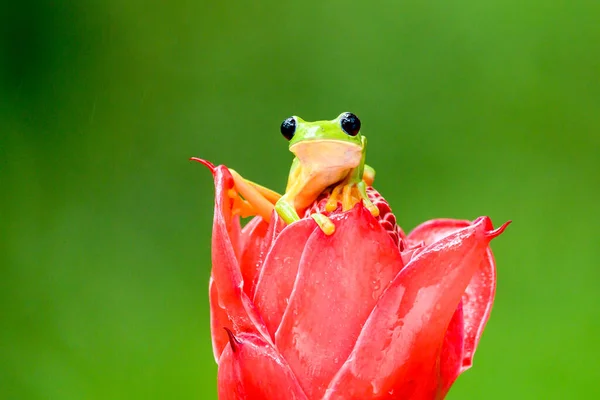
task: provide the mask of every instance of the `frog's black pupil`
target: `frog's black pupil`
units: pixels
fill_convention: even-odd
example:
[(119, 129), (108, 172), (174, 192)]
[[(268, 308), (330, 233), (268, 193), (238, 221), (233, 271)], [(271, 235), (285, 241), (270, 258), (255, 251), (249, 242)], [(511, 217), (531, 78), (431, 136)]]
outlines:
[(283, 122), (280, 129), (282, 134), (288, 141), (292, 139), (294, 135), (296, 128), (296, 122), (295, 118), (291, 117), (283, 121)]
[(342, 117), (341, 122), (341, 127), (347, 134), (351, 136), (355, 136), (359, 133), (361, 125), (359, 118), (355, 115), (351, 113), (347, 113), (346, 115)]

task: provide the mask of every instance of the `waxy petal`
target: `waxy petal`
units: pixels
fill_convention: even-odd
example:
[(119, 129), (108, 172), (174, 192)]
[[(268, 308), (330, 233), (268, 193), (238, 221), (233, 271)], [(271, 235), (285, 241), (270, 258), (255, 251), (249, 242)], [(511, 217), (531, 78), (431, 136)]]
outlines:
[(235, 336), (229, 331), (229, 343), (219, 360), (218, 381), (218, 396), (220, 400), (278, 400), (282, 399), (299, 400), (308, 400), (286, 362), (276, 350), (259, 336), (248, 334), (242, 334)]
[(229, 341), (228, 340), (227, 335), (223, 334), (223, 328), (233, 329), (233, 327), (226, 310), (219, 305), (219, 298), (217, 288), (212, 277), (211, 276), (209, 283), (209, 294), (210, 316), (213, 353), (217, 364), (223, 350)]
[(301, 220), (286, 227), (278, 236), (264, 262), (255, 293), (254, 301), (265, 323), (270, 334), (274, 337), (276, 331), (279, 326), (290, 297), (296, 279), (301, 257), (304, 251), (304, 246), (311, 234), (317, 229), (317, 225), (311, 218)]
[(246, 235), (243, 242), (243, 247), (240, 264), (241, 264), (241, 270), (244, 282), (244, 292), (251, 298), (253, 297), (258, 278), (266, 256), (271, 246), (274, 239), (275, 233), (276, 220), (272, 219), (270, 224), (263, 220), (259, 217), (258, 221), (246, 231), (246, 227), (243, 228)]
[[(496, 282), (496, 270), (492, 250), (488, 246), (486, 254), (477, 271), (473, 276), (462, 297), (462, 301), (464, 324), (464, 345), (461, 350), (462, 356), (456, 367), (456, 376), (445, 376), (447, 380), (453, 382), (459, 374), (472, 366), (473, 356), (488, 319), (490, 315), (495, 294)], [(444, 219), (436, 219), (424, 223), (418, 226), (407, 236), (411, 244), (423, 242), (427, 245), (431, 244), (456, 231), (472, 224), (472, 222), (466, 220)]]
[(241, 230), (240, 237), (240, 246), (242, 250), (247, 247), (248, 242), (251, 238), (252, 233), (256, 230), (259, 225), (265, 223), (263, 219), (259, 216), (254, 217), (248, 222), (245, 225)]
[(280, 326), (275, 335), (277, 347), (287, 361), (308, 397), (312, 399), (321, 398), (328, 384), (352, 350), (363, 325), (381, 294), (402, 267), (402, 260), (397, 247), (387, 233), (365, 208), (360, 203), (348, 212), (331, 218), (337, 227), (335, 233), (327, 237), (319, 228), (310, 236), (300, 263), (297, 279)]
[(496, 285), (496, 270), (495, 263), (491, 249), (488, 248), (485, 257), (470, 282), (462, 298), (464, 325), (465, 332), (461, 373), (468, 369), (472, 366), (474, 354), (482, 334), (491, 312), (495, 295)]
[(440, 357), (440, 377), (439, 388), (444, 397), (456, 379), (462, 371), (463, 353), (465, 335), (464, 334), (464, 322), (462, 300), (454, 313), (445, 334)]
[[(223, 209), (222, 211), (226, 211), (220, 214), (235, 254), (238, 260), (241, 255), (242, 243), (241, 225), (239, 216), (231, 214), (231, 206), (230, 206)], [(220, 185), (223, 190), (222, 184), (226, 183), (227, 179), (220, 179), (218, 185), (217, 180), (217, 170), (223, 169), (227, 170), (227, 168), (223, 166), (216, 166), (209, 161), (200, 158), (192, 157), (191, 160), (200, 163), (209, 169), (212, 174), (215, 181), (215, 188), (217, 192), (218, 190), (217, 186)], [(217, 205), (215, 201), (215, 219), (217, 216)], [(217, 193), (215, 193), (215, 200), (217, 199)], [(225, 191), (226, 191), (230, 188), (228, 185)], [(231, 179), (231, 185), (233, 185), (232, 181)]]
[[(212, 239), (212, 275), (218, 298), (218, 305), (227, 312), (234, 333), (244, 332), (259, 333), (267, 340), (271, 340), (262, 320), (253, 303), (243, 291), (243, 280), (238, 261), (228, 231), (228, 225), (232, 220), (232, 201), (227, 193), (234, 185), (230, 172), (223, 166), (219, 166), (214, 169), (215, 187), (215, 212)], [(215, 339), (215, 336), (226, 334), (222, 329), (212, 330), (213, 340), (217, 343), (223, 343), (223, 337)], [(220, 313), (218, 309), (213, 308), (213, 312)]]
[(244, 292), (250, 297), (252, 297), (253, 290), (256, 283), (255, 280), (257, 278), (269, 245), (271, 241), (265, 238), (269, 229), (269, 224), (261, 218), (260, 223), (256, 224), (249, 232), (244, 244), (240, 262), (242, 275), (244, 282)]
[(458, 230), (462, 229), (471, 225), (472, 221), (465, 220), (449, 219), (441, 218), (443, 219), (436, 219), (427, 221), (414, 228), (406, 237), (409, 247), (412, 247), (422, 243), (429, 245)]
[(381, 298), (363, 328), (353, 351), (328, 388), (324, 399), (394, 399), (398, 398), (423, 399), (439, 398), (442, 389), (439, 380), (438, 360), (447, 329), (469, 281), (485, 257), (489, 241), (502, 232), (506, 225), (492, 232), (491, 222), (488, 217), (478, 219), (471, 226), (458, 231), (427, 247), (412, 259), (410, 263), (401, 271)]
[(403, 263), (405, 265), (407, 265), (414, 256), (424, 248), (421, 246), (417, 247), (413, 247), (409, 249), (405, 250), (401, 252)]

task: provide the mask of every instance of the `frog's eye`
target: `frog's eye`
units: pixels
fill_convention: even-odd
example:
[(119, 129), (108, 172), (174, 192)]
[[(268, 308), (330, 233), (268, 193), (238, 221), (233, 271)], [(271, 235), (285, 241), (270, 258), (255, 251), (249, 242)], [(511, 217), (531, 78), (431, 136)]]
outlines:
[(288, 141), (292, 139), (294, 135), (296, 129), (297, 123), (296, 125), (296, 120), (294, 117), (290, 117), (283, 121), (280, 129), (282, 134)]
[(355, 115), (351, 113), (347, 113), (341, 118), (340, 122), (341, 126), (345, 133), (351, 136), (355, 136), (359, 133), (361, 125), (359, 118)]

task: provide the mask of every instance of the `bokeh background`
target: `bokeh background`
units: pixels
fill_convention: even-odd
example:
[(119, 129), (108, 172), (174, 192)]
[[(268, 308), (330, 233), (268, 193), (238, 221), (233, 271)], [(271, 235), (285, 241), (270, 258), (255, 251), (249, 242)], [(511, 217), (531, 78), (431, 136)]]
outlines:
[(511, 218), (515, 223), (493, 245), (500, 275), (494, 310), (476, 357), (475, 367), (459, 378), (448, 399), (600, 399), (600, 277), (598, 236), (600, 179), (600, 3), (590, 0), (559, 2), (536, 0), (379, 1), (227, 2), (188, 1), (71, 1), (24, 0), (2, 4), (0, 16), (0, 399), (216, 399), (216, 370), (211, 351), (207, 294), (213, 188), (209, 171), (187, 160), (197, 155), (235, 168), (249, 178), (282, 191), (291, 159), (279, 130), (280, 121), (294, 113), (308, 120), (330, 119), (347, 110), (357, 113), (369, 138), (368, 162), (377, 169), (376, 187), (389, 201), (405, 230), (433, 217), (473, 218), (489, 214), (497, 224)]

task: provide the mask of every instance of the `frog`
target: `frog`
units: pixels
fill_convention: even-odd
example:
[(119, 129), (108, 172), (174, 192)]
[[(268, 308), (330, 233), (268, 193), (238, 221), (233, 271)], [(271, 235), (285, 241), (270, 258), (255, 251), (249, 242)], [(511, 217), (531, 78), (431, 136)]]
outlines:
[[(331, 191), (325, 205), (325, 211), (332, 212), (338, 208), (338, 202), (342, 203), (342, 211), (348, 211), (360, 201), (375, 218), (379, 215), (379, 209), (370, 201), (365, 188), (372, 185), (375, 177), (375, 170), (366, 163), (367, 138), (361, 134), (361, 120), (352, 112), (343, 112), (336, 119), (308, 122), (297, 116), (288, 117), (281, 123), (280, 132), (288, 142), (289, 150), (294, 156), (288, 176), (285, 192), (281, 195), (265, 187), (244, 178), (234, 170), (230, 170), (234, 181), (235, 189), (244, 199), (236, 198), (234, 207), (242, 216), (259, 215), (265, 220), (270, 221), (273, 209), (285, 223), (289, 225), (301, 219), (300, 214), (304, 212), (326, 191)], [(310, 215), (325, 235), (332, 235), (335, 231), (335, 225), (328, 216), (316, 211)]]

